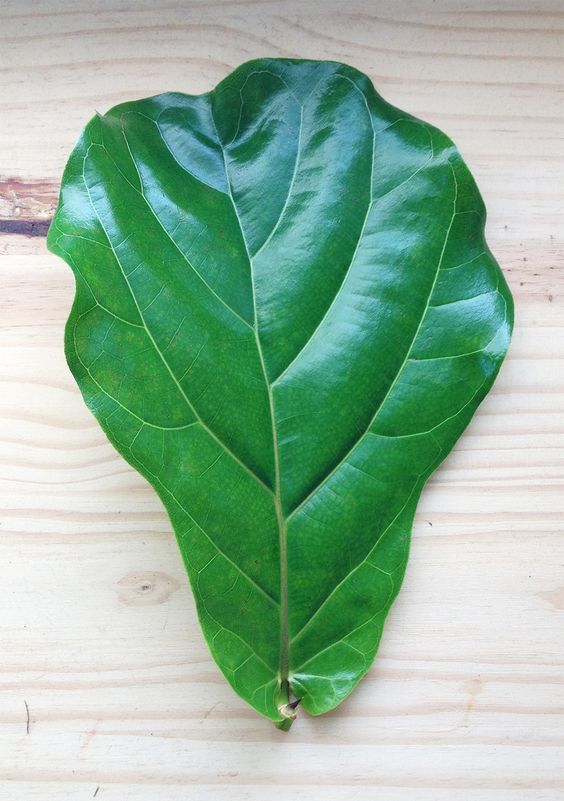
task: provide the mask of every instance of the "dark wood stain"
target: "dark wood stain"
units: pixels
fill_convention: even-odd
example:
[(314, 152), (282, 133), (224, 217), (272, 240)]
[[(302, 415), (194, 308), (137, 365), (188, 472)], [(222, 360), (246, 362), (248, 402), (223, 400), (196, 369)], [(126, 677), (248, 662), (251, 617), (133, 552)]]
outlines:
[(59, 188), (58, 183), (44, 179), (27, 181), (19, 178), (0, 176), (0, 235), (10, 235), (34, 237), (46, 237), (56, 206)]
[(52, 219), (41, 221), (34, 221), (18, 219), (0, 219), (0, 235), (9, 234), (14, 234), (35, 237), (46, 237)]

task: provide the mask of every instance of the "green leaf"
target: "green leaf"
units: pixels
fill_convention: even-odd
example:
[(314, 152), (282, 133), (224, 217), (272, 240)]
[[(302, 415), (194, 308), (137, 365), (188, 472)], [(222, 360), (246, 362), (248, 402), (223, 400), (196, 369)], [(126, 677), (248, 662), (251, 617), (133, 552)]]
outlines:
[(66, 356), (86, 401), (114, 446), (154, 487), (168, 510), (191, 582), (203, 631), (215, 660), (234, 689), (258, 711), (287, 729), (293, 709), (283, 706), (295, 698), (313, 715), (331, 710), (348, 695), (373, 662), (387, 612), (400, 587), (406, 564), (412, 520), (423, 485), (453, 446), (491, 386), (507, 348), (512, 324), (512, 298), (484, 239), (485, 210), (474, 181), (451, 141), (443, 133), (384, 102), (364, 75), (339, 63), (264, 59), (244, 64), (206, 95), (167, 94), (121, 105), (89, 122), (65, 169), (59, 207), (47, 243), (73, 267), (77, 293), (66, 330)]

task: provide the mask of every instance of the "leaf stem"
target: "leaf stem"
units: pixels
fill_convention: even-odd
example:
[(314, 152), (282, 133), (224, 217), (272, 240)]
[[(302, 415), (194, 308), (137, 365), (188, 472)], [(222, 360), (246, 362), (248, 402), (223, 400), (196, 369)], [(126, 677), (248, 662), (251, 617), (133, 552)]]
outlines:
[(275, 727), (280, 730), (283, 731), (289, 731), (292, 725), (293, 721), (291, 718), (286, 718), (288, 719), (284, 719), (277, 723), (275, 723)]

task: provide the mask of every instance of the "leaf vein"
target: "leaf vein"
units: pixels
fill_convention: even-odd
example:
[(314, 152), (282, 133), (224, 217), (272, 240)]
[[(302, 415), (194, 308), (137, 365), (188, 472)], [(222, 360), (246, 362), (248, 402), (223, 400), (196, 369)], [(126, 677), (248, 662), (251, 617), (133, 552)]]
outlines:
[(448, 161), (453, 176), (455, 188), (453, 203), (453, 211), (449, 225), (447, 229), (434, 277), (423, 312), (403, 362), (396, 374), (387, 391), (364, 431), (356, 440), (336, 466), (325, 476), (291, 512), (287, 519), (292, 519), (319, 490), (337, 471), (355, 449), (369, 431), (380, 413), (403, 371), (412, 351), (427, 313), (432, 295), (440, 272), (441, 266), (449, 236), (456, 213), (456, 205), (458, 194), (458, 186), (455, 173), (452, 164)]
[[(272, 491), (257, 474), (248, 467), (205, 423), (191, 402), (157, 343), (148, 326), (135, 294), (113, 245), (106, 229), (93, 203), (90, 192), (90, 188), (87, 183), (83, 166), (83, 179), (93, 211), (96, 215), (112, 249), (117, 263), (130, 292), (132, 298), (136, 306), (146, 332), (156, 352), (188, 406), (199, 422), (204, 431), (222, 447), (229, 456), (236, 462), (262, 487), (271, 495)], [(90, 148), (91, 144), (84, 157), (85, 162)]]

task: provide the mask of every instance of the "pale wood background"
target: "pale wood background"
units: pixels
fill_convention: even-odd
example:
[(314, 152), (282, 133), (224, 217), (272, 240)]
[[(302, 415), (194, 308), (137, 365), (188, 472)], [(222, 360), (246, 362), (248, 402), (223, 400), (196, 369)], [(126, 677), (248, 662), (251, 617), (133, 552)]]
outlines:
[[(127, 801), (555, 801), (564, 797), (564, 126), (564, 2), (369, 2), (239, 2), (69, 1), (0, 0), (0, 264), (1, 268), (0, 475), (0, 796), (3, 801), (89, 799)], [(352, 697), (336, 712), (318, 720), (302, 716), (288, 736), (276, 731), (235, 697), (207, 654), (168, 521), (152, 490), (114, 453), (83, 404), (63, 359), (62, 335), (73, 292), (70, 269), (45, 250), (44, 235), (55, 204), (61, 170), (78, 133), (96, 109), (166, 90), (206, 91), (241, 61), (265, 54), (344, 60), (367, 72), (387, 99), (443, 128), (455, 139), (477, 178), (489, 208), (488, 236), (516, 298), (516, 329), (511, 352), (495, 388), (457, 448), (425, 490), (415, 524), (412, 556), (404, 589), (390, 617), (377, 663)]]

